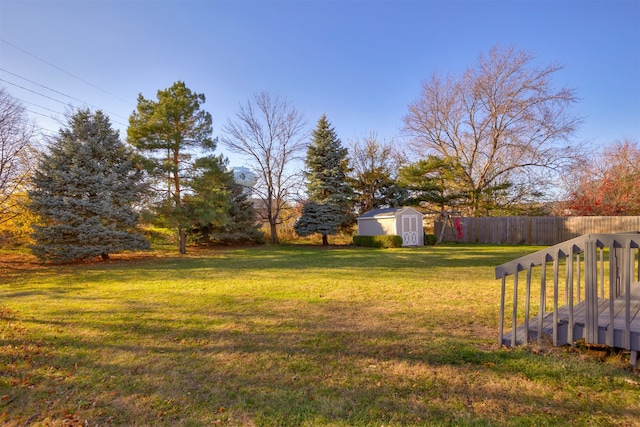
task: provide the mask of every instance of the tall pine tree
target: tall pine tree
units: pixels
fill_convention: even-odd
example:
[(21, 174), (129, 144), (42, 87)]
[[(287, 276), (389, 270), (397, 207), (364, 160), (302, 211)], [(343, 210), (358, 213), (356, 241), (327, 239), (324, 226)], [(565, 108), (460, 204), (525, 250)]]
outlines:
[(312, 134), (312, 141), (308, 147), (305, 163), (306, 186), (308, 199), (303, 207), (302, 214), (296, 223), (294, 227), (298, 235), (305, 236), (315, 233), (321, 233), (324, 245), (328, 245), (328, 235), (336, 234), (342, 225), (348, 223), (352, 217), (353, 197), (353, 191), (347, 182), (346, 172), (348, 150), (344, 148), (335, 131), (331, 126), (325, 114), (319, 119), (317, 127)]
[(181, 254), (186, 254), (186, 234), (191, 223), (184, 201), (185, 191), (183, 182), (188, 176), (193, 165), (194, 154), (214, 150), (217, 142), (211, 138), (212, 128), (212, 119), (209, 113), (201, 109), (205, 101), (205, 96), (191, 91), (182, 81), (178, 81), (169, 88), (157, 91), (157, 101), (146, 99), (139, 94), (137, 108), (129, 118), (128, 142), (137, 148), (145, 157), (148, 172), (163, 184), (157, 189), (159, 197), (164, 192), (163, 200), (155, 207), (160, 220), (177, 230), (179, 241), (179, 250)]
[(33, 188), (29, 193), (32, 211), (40, 217), (42, 223), (34, 227), (32, 252), (42, 261), (65, 262), (92, 258), (98, 256), (108, 260), (110, 254), (123, 251), (148, 248), (148, 242), (136, 232), (138, 215), (133, 205), (140, 200), (145, 188), (143, 184), (143, 172), (133, 164), (131, 150), (121, 142), (118, 132), (112, 129), (109, 118), (100, 111), (92, 113), (88, 109), (78, 111), (69, 118), (67, 128), (61, 129), (47, 153), (43, 154), (33, 177)]

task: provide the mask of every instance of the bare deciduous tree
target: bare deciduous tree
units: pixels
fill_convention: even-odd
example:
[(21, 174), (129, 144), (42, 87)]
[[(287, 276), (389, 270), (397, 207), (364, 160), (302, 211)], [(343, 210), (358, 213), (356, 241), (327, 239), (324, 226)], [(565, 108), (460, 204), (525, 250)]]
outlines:
[(19, 192), (25, 192), (25, 185), (32, 169), (35, 151), (33, 145), (36, 129), (35, 124), (29, 120), (23, 106), (3, 88), (0, 86), (0, 223), (10, 220), (21, 211), (16, 204), (24, 198), (14, 196)]
[(301, 184), (301, 170), (291, 170), (291, 163), (299, 159), (306, 146), (308, 134), (303, 116), (285, 101), (266, 92), (261, 92), (253, 95), (245, 106), (241, 105), (235, 121), (229, 120), (223, 129), (224, 135), (220, 140), (228, 149), (247, 158), (251, 167), (258, 176), (258, 183), (253, 187), (254, 194), (262, 200), (264, 209), (258, 209), (258, 213), (270, 224), (271, 243), (278, 243), (277, 227), (281, 220), (280, 215), (282, 210), (294, 195)]
[(350, 183), (356, 194), (356, 207), (359, 213), (382, 207), (394, 207), (401, 203), (403, 196), (402, 192), (396, 181), (396, 176), (400, 165), (399, 154), (395, 152), (393, 146), (379, 142), (376, 131), (371, 131), (360, 140), (352, 142), (350, 153)]
[(420, 156), (434, 155), (445, 158), (454, 158), (464, 167), (465, 183), (469, 196), (469, 213), (477, 215), (493, 207), (521, 203), (539, 194), (543, 184), (548, 183), (551, 171), (564, 165), (573, 156), (569, 141), (582, 119), (571, 114), (569, 109), (577, 100), (575, 90), (566, 88), (554, 89), (551, 78), (562, 67), (555, 65), (539, 68), (533, 65), (534, 56), (526, 52), (494, 47), (487, 56), (481, 55), (477, 64), (469, 68), (460, 78), (434, 76), (423, 84), (421, 96), (409, 106), (409, 111), (404, 118), (404, 130), (411, 139), (411, 145)]

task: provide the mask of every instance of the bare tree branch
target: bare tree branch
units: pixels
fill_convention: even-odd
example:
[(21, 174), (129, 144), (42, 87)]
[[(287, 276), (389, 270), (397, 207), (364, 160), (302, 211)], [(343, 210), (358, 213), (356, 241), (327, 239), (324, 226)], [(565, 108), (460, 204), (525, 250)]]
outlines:
[(18, 201), (23, 199), (14, 197), (19, 192), (24, 192), (26, 184), (33, 168), (35, 156), (34, 141), (36, 130), (35, 124), (29, 120), (23, 106), (2, 87), (0, 87), (0, 224), (15, 217), (21, 211), (16, 209)]
[(551, 171), (565, 166), (574, 157), (569, 141), (582, 120), (570, 113), (569, 109), (578, 100), (573, 89), (554, 89), (550, 78), (562, 67), (555, 65), (539, 68), (533, 65), (533, 56), (526, 52), (494, 47), (487, 56), (481, 55), (477, 64), (469, 68), (460, 78), (433, 76), (430, 81), (424, 82), (421, 96), (409, 106), (409, 111), (404, 118), (404, 131), (411, 139), (411, 147), (421, 156), (433, 155), (456, 158), (464, 167), (469, 194), (474, 195), (469, 203), (470, 213), (475, 214), (496, 202), (485, 198), (495, 188), (515, 183), (512, 194), (503, 192), (502, 204), (518, 203), (539, 192), (540, 181), (527, 181), (530, 169), (544, 169), (549, 177)]
[(219, 141), (231, 151), (244, 156), (250, 161), (250, 166), (259, 178), (253, 192), (262, 200), (264, 206), (263, 218), (270, 224), (272, 243), (278, 243), (277, 226), (280, 222), (280, 213), (301, 184), (301, 173), (290, 168), (293, 162), (300, 160), (307, 144), (308, 133), (304, 117), (284, 100), (265, 92), (260, 92), (253, 95), (245, 105), (241, 105), (236, 115), (236, 121), (229, 120), (223, 129), (224, 136)]

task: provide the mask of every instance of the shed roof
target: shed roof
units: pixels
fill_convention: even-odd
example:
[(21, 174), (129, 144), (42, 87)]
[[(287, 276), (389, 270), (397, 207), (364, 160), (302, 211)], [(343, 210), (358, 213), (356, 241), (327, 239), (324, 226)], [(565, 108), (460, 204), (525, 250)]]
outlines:
[(423, 217), (422, 213), (410, 207), (402, 207), (400, 208), (389, 208), (375, 209), (367, 212), (359, 216), (357, 219), (363, 219), (379, 217), (393, 217), (402, 212), (408, 210), (413, 211)]

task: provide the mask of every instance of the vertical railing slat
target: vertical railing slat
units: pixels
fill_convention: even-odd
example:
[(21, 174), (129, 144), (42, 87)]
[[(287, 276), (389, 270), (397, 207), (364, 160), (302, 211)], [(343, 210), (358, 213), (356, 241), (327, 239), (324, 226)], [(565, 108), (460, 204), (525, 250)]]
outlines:
[(534, 266), (530, 263), (527, 267), (527, 275), (525, 293), (525, 308), (524, 327), (525, 333), (524, 342), (526, 345), (529, 341), (529, 327), (530, 305), (531, 283), (532, 271), (532, 267)]
[(537, 339), (538, 345), (542, 345), (543, 327), (544, 318), (546, 314), (546, 278), (547, 262), (547, 258), (545, 255), (541, 265), (542, 269), (541, 278), (540, 299), (538, 321), (538, 334)]
[(610, 347), (614, 347), (614, 302), (616, 298), (616, 284), (617, 280), (616, 261), (616, 253), (615, 242), (611, 242), (609, 246), (609, 304), (608, 311), (609, 319), (606, 338), (606, 344)]
[(600, 248), (599, 248), (600, 270), (600, 297), (604, 299), (605, 288), (604, 273), (604, 246)]
[(516, 271), (514, 274), (514, 283), (513, 300), (512, 323), (512, 347), (515, 347), (517, 344), (517, 315), (518, 293), (518, 278), (519, 274), (518, 273), (519, 267), (516, 267)]
[(506, 284), (506, 280), (507, 274), (505, 271), (502, 275), (501, 299), (500, 304), (500, 308), (499, 331), (499, 346), (503, 345), (504, 330), (505, 310), (505, 302)]
[(556, 251), (553, 267), (554, 269), (554, 284), (553, 307), (553, 331), (552, 340), (553, 346), (558, 346), (558, 302), (559, 280), (559, 264), (560, 250)]
[(598, 294), (597, 271), (597, 249), (596, 241), (591, 239), (587, 243), (585, 247), (585, 281), (584, 279), (585, 287), (585, 338), (588, 343), (598, 344)]
[(567, 340), (568, 344), (573, 346), (574, 344), (573, 334), (574, 330), (574, 280), (573, 257), (574, 249), (572, 245), (569, 252), (566, 257), (566, 275), (565, 279), (567, 296), (567, 300), (569, 315), (568, 323)]
[(631, 279), (633, 276), (632, 269), (633, 267), (631, 257), (632, 252), (630, 239), (626, 239), (624, 247), (625, 248), (623, 273), (625, 290), (625, 320), (624, 343), (624, 347), (627, 351), (631, 349), (631, 330), (630, 330), (632, 318), (631, 317)]
[(576, 256), (576, 266), (577, 270), (576, 272), (577, 294), (577, 301), (575, 302), (579, 303), (582, 299), (581, 288), (581, 253), (577, 251)]

